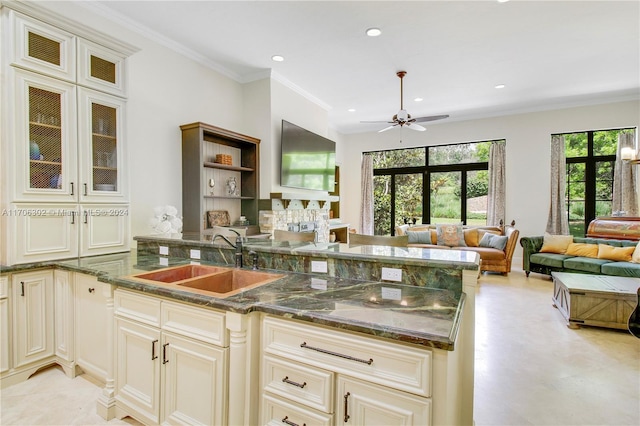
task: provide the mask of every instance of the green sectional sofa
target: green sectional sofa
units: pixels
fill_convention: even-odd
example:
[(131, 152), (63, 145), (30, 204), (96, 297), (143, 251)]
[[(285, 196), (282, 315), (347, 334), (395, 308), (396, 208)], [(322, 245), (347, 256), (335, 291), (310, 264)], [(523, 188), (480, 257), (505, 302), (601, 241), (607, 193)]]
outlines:
[[(532, 237), (521, 237), (520, 243), (523, 248), (523, 269), (528, 277), (531, 271), (549, 275), (554, 271), (591, 274), (598, 274), (640, 278), (640, 264), (630, 262), (601, 259), (589, 257), (569, 256), (565, 254), (549, 253), (540, 253), (544, 239), (542, 235)], [(586, 238), (573, 237), (573, 243), (598, 244), (604, 244), (615, 247), (636, 247), (638, 241), (603, 238)]]

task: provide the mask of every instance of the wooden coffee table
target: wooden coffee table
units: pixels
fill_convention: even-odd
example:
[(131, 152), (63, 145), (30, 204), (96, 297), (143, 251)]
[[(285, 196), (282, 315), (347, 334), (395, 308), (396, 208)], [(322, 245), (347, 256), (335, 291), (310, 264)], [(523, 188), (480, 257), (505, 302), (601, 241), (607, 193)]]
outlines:
[(638, 303), (637, 292), (640, 285), (640, 278), (621, 277), (615, 276), (579, 274), (558, 272), (551, 272), (554, 284), (553, 304), (561, 313), (567, 322), (570, 328), (577, 328), (581, 325), (595, 326), (619, 329), (628, 329), (628, 319)]

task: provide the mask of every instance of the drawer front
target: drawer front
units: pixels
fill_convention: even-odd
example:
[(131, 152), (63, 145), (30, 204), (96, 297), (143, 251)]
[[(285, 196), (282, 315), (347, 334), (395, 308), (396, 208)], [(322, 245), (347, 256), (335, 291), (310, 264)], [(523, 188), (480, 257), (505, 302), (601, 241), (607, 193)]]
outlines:
[(163, 330), (172, 331), (191, 338), (219, 346), (228, 347), (228, 342), (225, 324), (225, 313), (218, 312), (194, 306), (163, 301), (161, 309), (161, 326)]
[(132, 319), (136, 321), (156, 327), (160, 327), (160, 308), (161, 304), (160, 300), (155, 298), (136, 294), (125, 290), (117, 289), (114, 294), (115, 313), (120, 316)]
[(263, 390), (314, 408), (327, 413), (333, 413), (333, 387), (334, 373), (288, 360), (266, 355), (263, 359), (262, 372), (262, 382)]
[(342, 373), (365, 380), (426, 397), (431, 396), (431, 378), (432, 352), (426, 349), (414, 348), (389, 341), (378, 340), (364, 336), (320, 327), (300, 322), (271, 317), (265, 317), (263, 321), (262, 346), (264, 353), (277, 355), (289, 359), (331, 370), (338, 373)]
[(260, 424), (272, 426), (281, 426), (285, 425), (294, 426), (312, 425), (325, 426), (329, 426), (333, 425), (333, 415), (319, 412), (310, 408), (304, 407), (289, 401), (268, 395), (264, 393), (262, 400), (261, 420)]

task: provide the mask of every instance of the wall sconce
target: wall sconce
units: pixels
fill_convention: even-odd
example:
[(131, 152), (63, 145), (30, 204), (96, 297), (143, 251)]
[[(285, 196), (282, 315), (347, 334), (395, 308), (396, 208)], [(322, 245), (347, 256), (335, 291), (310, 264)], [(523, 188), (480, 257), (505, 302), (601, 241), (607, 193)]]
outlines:
[(635, 148), (629, 147), (623, 147), (621, 150), (621, 159), (625, 162), (632, 164), (640, 164), (640, 156), (638, 152), (633, 149)]

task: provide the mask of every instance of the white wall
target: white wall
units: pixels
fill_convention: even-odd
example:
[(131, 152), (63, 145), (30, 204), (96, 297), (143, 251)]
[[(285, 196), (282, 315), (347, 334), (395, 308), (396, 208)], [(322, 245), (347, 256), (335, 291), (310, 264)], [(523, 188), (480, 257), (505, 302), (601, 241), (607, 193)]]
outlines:
[(640, 126), (640, 102), (632, 101), (507, 116), (460, 122), (426, 124), (427, 132), (417, 132), (407, 129), (395, 129), (382, 133), (342, 135), (343, 162), (354, 166), (341, 168), (341, 219), (359, 228), (360, 194), (360, 164), (362, 152), (381, 150), (488, 140), (505, 139), (507, 160), (506, 177), (507, 182), (506, 213), (507, 222), (514, 220), (522, 236), (542, 235), (546, 227), (549, 207), (550, 169), (550, 134), (557, 133)]

